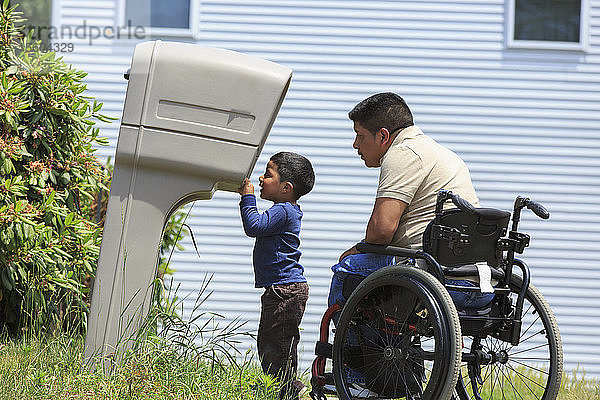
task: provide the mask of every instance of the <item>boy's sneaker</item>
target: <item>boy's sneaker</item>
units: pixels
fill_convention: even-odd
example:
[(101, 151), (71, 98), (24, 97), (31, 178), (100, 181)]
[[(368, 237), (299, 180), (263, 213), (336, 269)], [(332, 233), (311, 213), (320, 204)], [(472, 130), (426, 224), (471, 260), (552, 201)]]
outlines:
[(295, 380), (291, 382), (291, 387), (288, 385), (281, 387), (279, 398), (280, 396), (280, 400), (300, 400), (302, 395), (306, 393), (307, 389), (305, 385), (299, 380)]
[(332, 394), (336, 395), (337, 393), (336, 389), (334, 384), (325, 384), (323, 387), (323, 393), (326, 394)]
[(297, 392), (299, 397), (300, 397), (306, 393), (307, 391), (307, 387), (299, 380), (294, 380), (292, 383)]
[[(360, 399), (372, 399), (379, 398), (378, 394), (372, 391), (357, 384), (350, 384), (349, 388), (350, 394), (353, 398)], [(326, 384), (323, 388), (324, 393), (329, 394), (337, 394), (337, 392), (334, 384)]]
[(373, 398), (378, 398), (379, 396), (378, 394), (368, 389), (357, 384), (351, 384), (349, 388), (350, 392), (351, 395), (356, 398), (362, 398), (366, 399)]

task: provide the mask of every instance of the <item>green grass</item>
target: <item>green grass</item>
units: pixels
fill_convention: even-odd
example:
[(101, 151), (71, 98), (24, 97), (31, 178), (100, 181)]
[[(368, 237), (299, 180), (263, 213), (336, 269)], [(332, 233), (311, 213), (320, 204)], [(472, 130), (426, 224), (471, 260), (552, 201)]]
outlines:
[(24, 336), (18, 340), (0, 336), (0, 400), (70, 399), (190, 399), (213, 400), (278, 400), (279, 383), (273, 378), (264, 374), (250, 352), (242, 354), (236, 349), (240, 336), (253, 336), (243, 330), (244, 322), (237, 319), (221, 326), (223, 317), (213, 313), (202, 311), (202, 305), (209, 295), (206, 290), (211, 278), (206, 278), (201, 287), (191, 316), (187, 319), (181, 318), (183, 301), (177, 298), (177, 291), (167, 293), (169, 301), (152, 308), (138, 336), (128, 339), (133, 341), (130, 350), (123, 355), (123, 361), (112, 369), (112, 373), (105, 374), (100, 363), (94, 367), (86, 367), (82, 362), (85, 338), (79, 334), (68, 334), (42, 335), (31, 329), (24, 331)]
[[(59, 334), (50, 337), (28, 332), (20, 339), (0, 338), (0, 400), (69, 399), (171, 399), (230, 400), (278, 400), (278, 382), (264, 374), (251, 354), (241, 354), (236, 350), (239, 335), (252, 335), (243, 331), (244, 322), (235, 320), (223, 326), (219, 326), (219, 315), (202, 311), (202, 304), (210, 294), (205, 292), (210, 279), (206, 279), (201, 288), (191, 316), (187, 321), (181, 318), (182, 310), (178, 310), (182, 303), (175, 294), (167, 297), (174, 300), (152, 310), (140, 335), (134, 341), (133, 350), (126, 354), (122, 363), (110, 374), (101, 373), (102, 368), (85, 368), (82, 363), (84, 337), (76, 334)], [(587, 378), (580, 369), (564, 375), (558, 400), (600, 400), (600, 381)], [(494, 400), (510, 400), (510, 394), (494, 393)], [(302, 400), (310, 399), (307, 393)]]
[(263, 374), (254, 362), (236, 363), (182, 356), (178, 351), (161, 346), (147, 346), (134, 357), (130, 357), (110, 375), (91, 371), (82, 367), (83, 338), (64, 335), (47, 339), (3, 340), (0, 349), (0, 399), (185, 399), (220, 400), (259, 399), (276, 400), (276, 382)]
[[(545, 385), (545, 376), (531, 369), (519, 368), (512, 372), (506, 369), (502, 371), (502, 376), (496, 376), (486, 380), (484, 386), (480, 388), (481, 398), (488, 400), (506, 400), (515, 398), (521, 400), (536, 399), (540, 399), (543, 394)], [(563, 374), (559, 391), (558, 400), (600, 400), (600, 382), (596, 379), (587, 378), (579, 369), (567, 374)], [(467, 390), (472, 396), (470, 387), (467, 387)], [(466, 370), (463, 370), (463, 376), (467, 375)], [(503, 394), (501, 388), (505, 388)], [(495, 373), (499, 374), (501, 372), (497, 371)], [(539, 387), (535, 382), (539, 382)], [(493, 389), (493, 396), (491, 393)]]
[(561, 383), (561, 388), (558, 399), (561, 400), (600, 400), (600, 380), (596, 379), (590, 379), (586, 378), (585, 373), (578, 369), (568, 374), (565, 375)]
[[(0, 399), (22, 400), (39, 399), (173, 399), (231, 400), (277, 400), (277, 382), (264, 375), (254, 360), (250, 359), (245, 362), (237, 362), (189, 354), (183, 355), (181, 350), (149, 339), (140, 346), (136, 355), (130, 357), (110, 375), (92, 371), (82, 367), (83, 340), (81, 336), (62, 335), (49, 338), (32, 338), (15, 340), (3, 339), (0, 345)], [(586, 378), (580, 370), (564, 375), (559, 400), (600, 400), (599, 381)]]

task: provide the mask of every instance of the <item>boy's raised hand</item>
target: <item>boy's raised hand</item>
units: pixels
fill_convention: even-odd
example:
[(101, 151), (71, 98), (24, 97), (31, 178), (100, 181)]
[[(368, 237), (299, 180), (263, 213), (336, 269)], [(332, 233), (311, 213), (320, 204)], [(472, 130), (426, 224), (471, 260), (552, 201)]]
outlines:
[(241, 187), (238, 189), (238, 193), (242, 195), (250, 194), (254, 194), (254, 187), (253, 185), (248, 178), (245, 178), (244, 182), (243, 182)]

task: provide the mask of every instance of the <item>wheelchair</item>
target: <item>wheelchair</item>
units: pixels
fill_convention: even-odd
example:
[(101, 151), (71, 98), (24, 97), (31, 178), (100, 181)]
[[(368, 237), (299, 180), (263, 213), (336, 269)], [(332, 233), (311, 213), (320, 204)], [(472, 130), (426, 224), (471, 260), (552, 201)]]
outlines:
[[(529, 244), (530, 236), (517, 231), (522, 208), (527, 208), (545, 220), (550, 216), (543, 206), (527, 198), (517, 197), (514, 204), (511, 230), (507, 231), (512, 213), (496, 209), (477, 208), (450, 191), (441, 190), (437, 197), (435, 216), (424, 232), (422, 251), (389, 246), (360, 243), (356, 246), (360, 252), (392, 255), (415, 261), (413, 266), (393, 265), (378, 270), (350, 288), (345, 305), (333, 304), (323, 315), (320, 327), (320, 336), (315, 348), (316, 358), (312, 364), (311, 395), (312, 400), (325, 400), (334, 395), (343, 400), (368, 398), (373, 399), (441, 400), (530, 399), (554, 400), (557, 396), (562, 376), (563, 353), (558, 325), (548, 304), (538, 289), (530, 283), (530, 272), (526, 263), (514, 257), (516, 253), (521, 254)], [(472, 277), (479, 277), (480, 282), (488, 279), (491, 302), (472, 308), (455, 306), (450, 294), (481, 295), (484, 284), (462, 285)], [(444, 211), (444, 205), (450, 199), (456, 207)], [(338, 320), (334, 328), (330, 327), (332, 320)], [(333, 344), (329, 340), (330, 330), (333, 334)]]

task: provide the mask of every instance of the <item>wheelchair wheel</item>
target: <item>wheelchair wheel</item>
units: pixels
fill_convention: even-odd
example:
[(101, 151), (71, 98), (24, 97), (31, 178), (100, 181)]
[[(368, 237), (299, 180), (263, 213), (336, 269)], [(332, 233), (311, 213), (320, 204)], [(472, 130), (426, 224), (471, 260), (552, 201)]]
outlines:
[(460, 362), (461, 336), (458, 315), (449, 294), (440, 282), (428, 273), (413, 267), (390, 266), (373, 273), (360, 284), (349, 298), (341, 313), (335, 335), (333, 349), (333, 375), (339, 399), (344, 400), (363, 398), (382, 399), (398, 399), (447, 400), (451, 396), (458, 377)]
[[(458, 397), (462, 400), (474, 400), (494, 398), (526, 400), (530, 399), (553, 400), (557, 397), (562, 375), (562, 366), (563, 356), (561, 340), (557, 323), (549, 305), (537, 288), (530, 284), (528, 289), (523, 307), (521, 336), (519, 345), (514, 346), (509, 343), (490, 336), (484, 338), (464, 337), (464, 345), (473, 352), (478, 350), (494, 356), (489, 364), (468, 363), (463, 365), (457, 387)], [(511, 290), (517, 293), (521, 283), (521, 278), (513, 275)], [(516, 293), (510, 294), (516, 298)]]

